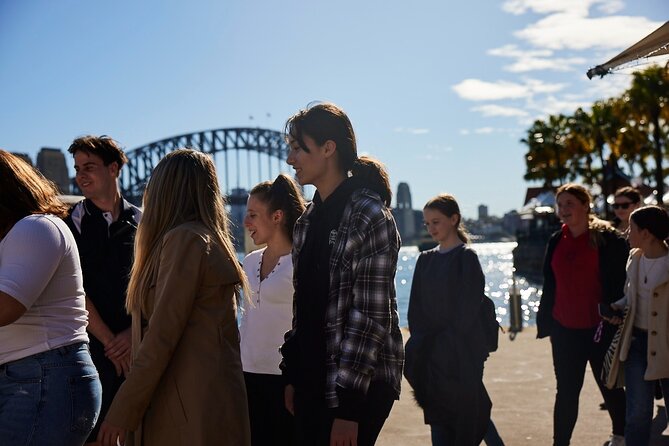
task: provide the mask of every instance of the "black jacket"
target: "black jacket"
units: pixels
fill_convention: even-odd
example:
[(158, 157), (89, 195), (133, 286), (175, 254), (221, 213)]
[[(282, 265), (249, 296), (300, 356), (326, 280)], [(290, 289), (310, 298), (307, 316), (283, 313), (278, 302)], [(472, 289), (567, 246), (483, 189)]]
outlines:
[[(602, 242), (598, 249), (600, 280), (603, 303), (612, 303), (623, 297), (626, 278), (626, 264), (629, 253), (629, 248), (625, 239), (616, 231), (602, 230), (600, 234), (602, 238)], [(537, 328), (537, 337), (542, 338), (550, 336), (554, 319), (552, 313), (555, 301), (556, 281), (551, 264), (554, 251), (562, 236), (562, 229), (552, 235), (548, 243), (544, 260), (543, 271), (544, 280), (542, 296), (536, 318)]]
[(467, 246), (461, 246), (448, 253), (441, 254), (435, 249), (421, 253), (416, 263), (409, 305), (408, 319), (411, 336), (406, 345), (405, 376), (412, 386), (416, 400), (423, 409), (426, 423), (447, 426), (455, 432), (457, 445), (478, 445), (485, 433), (490, 415), (491, 403), (482, 381), (483, 365), (488, 353), (481, 327), (480, 310), (485, 284), (485, 279), (476, 253)]

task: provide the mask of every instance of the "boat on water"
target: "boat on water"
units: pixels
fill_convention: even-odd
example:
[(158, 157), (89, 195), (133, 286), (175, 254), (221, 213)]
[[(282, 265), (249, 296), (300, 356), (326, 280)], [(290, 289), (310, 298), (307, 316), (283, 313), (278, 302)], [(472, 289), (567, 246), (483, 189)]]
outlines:
[(543, 280), (542, 275), (543, 260), (547, 243), (550, 237), (560, 226), (560, 222), (555, 213), (555, 195), (553, 189), (537, 188), (530, 188), (527, 195), (532, 197), (527, 200), (525, 206), (519, 211), (521, 225), (516, 235), (517, 245), (513, 252), (513, 260), (516, 275), (521, 276), (533, 283), (539, 283)]

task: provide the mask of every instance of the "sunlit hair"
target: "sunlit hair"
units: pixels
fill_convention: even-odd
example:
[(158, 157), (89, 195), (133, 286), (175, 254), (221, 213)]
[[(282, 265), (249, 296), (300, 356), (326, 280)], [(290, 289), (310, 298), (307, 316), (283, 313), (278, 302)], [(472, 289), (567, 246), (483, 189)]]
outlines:
[(635, 204), (640, 202), (642, 198), (641, 194), (638, 190), (634, 188), (629, 186), (625, 186), (620, 188), (616, 190), (614, 196), (615, 198), (619, 197), (623, 197), (628, 198), (631, 202)]
[(109, 165), (113, 162), (117, 162), (119, 170), (128, 160), (119, 143), (112, 138), (106, 135), (97, 136), (89, 135), (77, 138), (73, 141), (67, 151), (74, 156), (78, 151), (99, 156), (102, 160), (105, 166)]
[(351, 122), (345, 112), (335, 104), (315, 102), (310, 104), (304, 109), (299, 111), (287, 120), (285, 127), (288, 142), (296, 141), (301, 149), (308, 153), (309, 149), (304, 142), (304, 137), (309, 135), (319, 147), (331, 140), (335, 143), (338, 163), (338, 167), (345, 177), (352, 176), (360, 179), (366, 187), (378, 193), (386, 206), (390, 206), (392, 198), (392, 192), (386, 169), (381, 163), (370, 157), (358, 157), (356, 138)]
[(562, 194), (566, 193), (573, 196), (582, 204), (587, 205), (589, 211), (588, 218), (589, 237), (591, 246), (596, 247), (601, 246), (603, 239), (601, 235), (603, 231), (615, 232), (615, 229), (610, 222), (597, 218), (591, 211), (592, 197), (585, 187), (579, 184), (572, 183), (568, 183), (558, 187), (556, 194), (556, 201)]
[(458, 238), (464, 243), (469, 243), (470, 239), (468, 234), (462, 223), (462, 219), (459, 206), (454, 196), (449, 194), (441, 194), (429, 200), (424, 207), (424, 210), (429, 209), (437, 211), (449, 218), (456, 214), (459, 218), (455, 227), (457, 232)]
[(300, 190), (296, 183), (288, 176), (284, 174), (280, 174), (273, 182), (269, 181), (263, 182), (257, 185), (250, 191), (250, 195), (255, 197), (268, 206), (268, 211), (272, 213), (278, 210), (282, 211), (283, 215), (282, 227), (285, 234), (292, 243), (293, 239), (293, 230), (296, 221), (305, 210), (305, 203)]
[(228, 217), (219, 187), (214, 164), (209, 156), (197, 151), (188, 149), (179, 149), (168, 154), (160, 161), (152, 173), (143, 196), (144, 213), (135, 238), (135, 256), (129, 284), (126, 306), (129, 311), (144, 309), (145, 300), (152, 280), (156, 278), (163, 238), (170, 230), (184, 223), (194, 221), (202, 223), (214, 236), (234, 265), (240, 278), (237, 290), (244, 289), (244, 296), (249, 296), (247, 279), (237, 259), (230, 235)]
[(657, 240), (664, 241), (669, 237), (669, 216), (666, 210), (658, 206), (646, 206), (635, 210), (631, 213), (630, 218), (640, 230), (647, 229)]
[(4, 237), (15, 223), (25, 217), (32, 214), (52, 214), (62, 218), (67, 215), (68, 207), (58, 197), (58, 189), (52, 182), (46, 179), (43, 175), (24, 160), (6, 151), (0, 149), (0, 237)]

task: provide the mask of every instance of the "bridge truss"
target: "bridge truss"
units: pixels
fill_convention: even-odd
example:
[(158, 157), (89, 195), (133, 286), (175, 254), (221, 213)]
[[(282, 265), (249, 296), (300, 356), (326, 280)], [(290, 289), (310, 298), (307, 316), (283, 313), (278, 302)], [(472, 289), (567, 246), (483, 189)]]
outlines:
[[(282, 133), (274, 130), (257, 128), (222, 128), (179, 135), (158, 141), (127, 151), (128, 163), (121, 171), (120, 184), (124, 197), (136, 204), (140, 204), (145, 186), (155, 166), (168, 152), (185, 147), (211, 154), (217, 162), (216, 154), (223, 154), (223, 165), (217, 163), (219, 180), (223, 182), (221, 186), (230, 199), (235, 196), (235, 191), (243, 188), (250, 189), (255, 183), (272, 178), (284, 168), (289, 148)], [(264, 175), (262, 165), (266, 162), (267, 168)], [(260, 180), (251, 183), (252, 176)], [(256, 162), (252, 158), (252, 153), (255, 153)], [(242, 155), (246, 151), (246, 158)], [(233, 177), (235, 182), (231, 184)], [(271, 167), (274, 162), (275, 168)]]

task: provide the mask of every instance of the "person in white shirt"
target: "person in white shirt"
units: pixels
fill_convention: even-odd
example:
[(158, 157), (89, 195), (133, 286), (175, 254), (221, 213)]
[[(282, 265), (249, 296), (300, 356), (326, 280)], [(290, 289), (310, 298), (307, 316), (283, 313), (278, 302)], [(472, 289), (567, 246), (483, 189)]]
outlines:
[(278, 349), (282, 345), (284, 333), (290, 330), (293, 313), (293, 268), (291, 254), (294, 223), (304, 210), (305, 205), (298, 187), (291, 178), (281, 173), (273, 182), (268, 181), (259, 184), (250, 191), (244, 224), (255, 244), (266, 246), (247, 255), (243, 263), (244, 270), (248, 277), (251, 293), (244, 303), (240, 324), (242, 362), (247, 390), (252, 446), (277, 445), (291, 445), (293, 440), (293, 421), (284, 404), (284, 384), (279, 367), (281, 356)]
[(68, 208), (58, 198), (55, 186), (24, 161), (0, 149), (0, 443), (10, 445), (31, 445), (70, 446), (83, 445), (99, 414), (101, 402), (101, 388), (99, 378), (88, 348), (87, 322), (82, 275), (77, 247), (72, 234), (60, 217), (67, 215)]
[[(627, 283), (625, 289), (625, 297), (610, 305), (615, 309), (627, 308), (628, 312), (623, 325), (618, 354), (614, 359), (624, 366), (624, 381), (626, 392), (626, 409), (625, 442), (626, 446), (648, 445), (650, 441), (651, 427), (653, 419), (653, 403), (656, 381), (660, 382), (665, 401), (665, 410), (669, 392), (669, 247), (666, 240), (669, 236), (669, 216), (663, 208), (656, 206), (648, 206), (635, 210), (630, 217), (629, 243), (632, 249), (627, 265)], [(614, 317), (612, 323), (621, 323), (619, 317)]]

